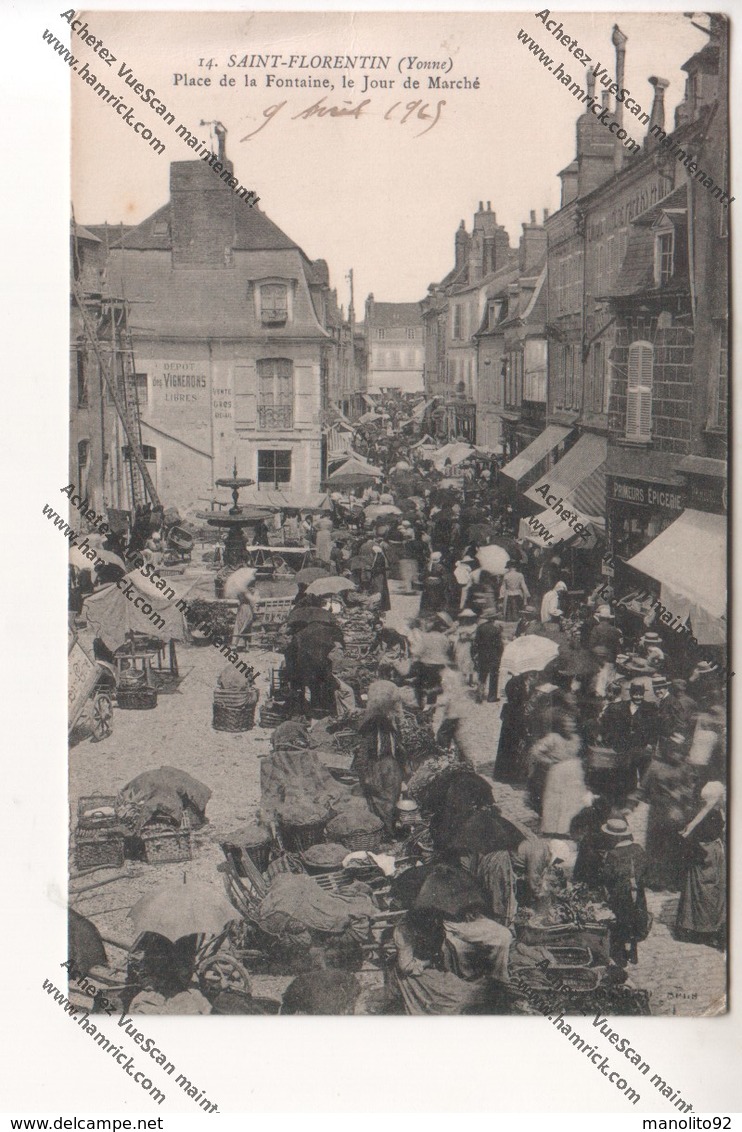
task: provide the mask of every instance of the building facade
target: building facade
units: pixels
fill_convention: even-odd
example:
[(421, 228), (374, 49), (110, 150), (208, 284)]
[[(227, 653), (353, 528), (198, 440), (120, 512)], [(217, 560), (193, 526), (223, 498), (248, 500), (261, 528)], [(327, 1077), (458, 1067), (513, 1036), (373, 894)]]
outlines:
[[(172, 163), (169, 202), (110, 246), (106, 267), (108, 290), (126, 298), (131, 307), (130, 338), (137, 376), (143, 447), (162, 503), (188, 509), (213, 497), (215, 479), (229, 475), (236, 459), (239, 474), (254, 479), (258, 488), (305, 492), (318, 490), (322, 478), (321, 407), (338, 366), (339, 335), (337, 306), (324, 261), (313, 261), (259, 209), (238, 199), (202, 160)], [(110, 507), (131, 508), (124, 467), (126, 446), (116, 415), (109, 412), (106, 459), (102, 463), (102, 491)]]
[(366, 393), (377, 393), (394, 390), (403, 394), (423, 392), (424, 350), (423, 318), (420, 303), (397, 303), (377, 302), (372, 294), (368, 295), (365, 310), (365, 329), (367, 362)]
[(479, 344), (477, 335), (485, 323), (492, 289), (504, 270), (515, 264), (517, 254), (510, 247), (509, 237), (487, 200), (486, 209), (482, 201), (474, 216), (471, 235), (467, 230), (463, 219), (455, 235), (453, 268), (439, 283), (431, 284), (422, 305), (425, 330), (425, 389), (427, 397), (441, 397), (435, 422), (437, 435), (463, 438), (475, 443), (478, 433), (477, 407), (479, 400)]

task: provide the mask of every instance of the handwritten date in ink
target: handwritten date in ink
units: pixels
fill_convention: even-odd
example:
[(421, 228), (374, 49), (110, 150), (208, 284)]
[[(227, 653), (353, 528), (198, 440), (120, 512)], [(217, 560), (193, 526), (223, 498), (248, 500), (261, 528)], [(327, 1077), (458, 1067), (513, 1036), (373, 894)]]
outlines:
[[(395, 122), (401, 126), (428, 122), (425, 128), (415, 133), (412, 137), (421, 137), (435, 127), (441, 118), (442, 110), (446, 103), (445, 99), (433, 104), (417, 99), (406, 103), (398, 101), (389, 107), (383, 115), (384, 121)], [(374, 116), (374, 109), (369, 110), (373, 100), (369, 98), (365, 99), (354, 105), (352, 100), (344, 100), (342, 105), (326, 105), (326, 95), (296, 114), (290, 116), (292, 121), (316, 118), (345, 118), (357, 120), (362, 117)], [(240, 140), (246, 141), (252, 138), (273, 121), (289, 104), (285, 100), (262, 110), (263, 123)]]

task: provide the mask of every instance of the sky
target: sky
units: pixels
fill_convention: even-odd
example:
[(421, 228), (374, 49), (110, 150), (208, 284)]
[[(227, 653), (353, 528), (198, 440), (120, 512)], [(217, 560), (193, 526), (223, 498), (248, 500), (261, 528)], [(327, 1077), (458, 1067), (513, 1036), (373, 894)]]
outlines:
[[(530, 13), (169, 13), (96, 11), (82, 17), (116, 59), (109, 67), (74, 33), (71, 48), (110, 89), (119, 94), (166, 145), (165, 153), (157, 154), (76, 75), (71, 75), (73, 116), (72, 195), (78, 223), (137, 223), (168, 200), (169, 162), (193, 158), (184, 141), (129, 90), (118, 72), (125, 64), (191, 132), (206, 140), (209, 128), (198, 123), (219, 120), (227, 129), (227, 151), (240, 182), (259, 193), (261, 208), (312, 258), (326, 259), (341, 303), (348, 303), (347, 269), (354, 268), (357, 314), (370, 291), (378, 301), (416, 301), (452, 267), (454, 232), (463, 218), (469, 231), (479, 200), (488, 201), (515, 243), (531, 210), (559, 208), (559, 171), (573, 159), (579, 103), (516, 38), (523, 29), (574, 77), (584, 82), (586, 68)], [(561, 13), (555, 15), (592, 63), (616, 73), (611, 33), (615, 21), (628, 37), (624, 86), (648, 113), (652, 103), (651, 74), (668, 78), (667, 122), (682, 97), (685, 76), (680, 65), (707, 40), (681, 13)], [(229, 67), (229, 60), (257, 54), (289, 56), (391, 56), (388, 69), (366, 67), (367, 80), (395, 85), (364, 90), (361, 69)], [(266, 87), (268, 72), (278, 79), (328, 78), (335, 90)], [(478, 82), (478, 89), (428, 89), (429, 78)], [(358, 116), (304, 115), (321, 98), (324, 105), (357, 111)], [(68, 25), (57, 17), (49, 27), (62, 37)], [(418, 69), (417, 62), (444, 64), (446, 70)], [(638, 125), (631, 133), (640, 142), (646, 128)], [(403, 87), (404, 80), (420, 82), (418, 90)], [(344, 75), (355, 87), (341, 87)]]

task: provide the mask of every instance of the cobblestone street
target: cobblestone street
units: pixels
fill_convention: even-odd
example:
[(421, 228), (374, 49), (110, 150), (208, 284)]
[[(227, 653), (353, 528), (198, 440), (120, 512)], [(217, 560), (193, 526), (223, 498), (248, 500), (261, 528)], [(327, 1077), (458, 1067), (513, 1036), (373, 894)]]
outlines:
[[(70, 752), (70, 812), (73, 825), (79, 797), (92, 794), (113, 794), (140, 772), (163, 765), (179, 766), (211, 787), (213, 794), (208, 806), (209, 823), (194, 835), (193, 861), (156, 867), (127, 861), (128, 877), (81, 895), (74, 903), (78, 910), (94, 920), (105, 936), (128, 944), (133, 934), (126, 917), (129, 908), (142, 896), (164, 882), (184, 876), (221, 883), (216, 870), (223, 857), (219, 844), (227, 833), (249, 820), (259, 803), (259, 762), (269, 749), (271, 732), (258, 726), (240, 735), (212, 730), (212, 690), (225, 661), (213, 647), (179, 648), (180, 680), (176, 691), (160, 695), (156, 710), (148, 712), (114, 710), (114, 734), (100, 744), (83, 738)], [(708, 947), (674, 941), (671, 932), (678, 895), (650, 892), (647, 899), (655, 921), (648, 940), (639, 946), (639, 964), (629, 971), (633, 985), (649, 990), (653, 1014), (702, 1015), (724, 1010), (725, 956)], [(464, 740), (479, 772), (491, 779), (500, 726), (500, 704), (473, 704), (464, 728)], [(493, 781), (495, 800), (509, 819), (533, 829), (537, 819), (520, 790)], [(282, 660), (276, 653), (254, 650), (247, 659), (259, 672), (258, 683), (262, 702), (267, 698), (271, 671)], [(393, 607), (388, 618), (392, 624), (413, 613), (418, 599), (393, 593)], [(254, 984), (255, 994), (280, 995), (289, 979), (257, 977)], [(105, 878), (106, 872), (92, 874), (92, 881)]]

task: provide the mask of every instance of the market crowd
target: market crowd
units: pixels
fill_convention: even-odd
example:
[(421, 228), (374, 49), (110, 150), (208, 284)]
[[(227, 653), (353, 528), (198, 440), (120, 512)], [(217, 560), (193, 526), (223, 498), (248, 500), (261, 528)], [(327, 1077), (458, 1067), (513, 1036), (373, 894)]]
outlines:
[[(341, 465), (329, 478), (331, 514), (291, 516), (295, 537), (314, 547), (313, 567), (299, 575), (297, 594), (278, 643), (284, 659), (271, 693), (272, 753), (261, 763), (261, 800), (253, 821), (224, 842), (249, 910), (240, 944), (271, 955), (274, 968), (296, 974), (282, 1004), (283, 1012), (340, 1013), (356, 1009), (370, 953), (385, 974), (383, 1012), (444, 1013), (532, 1012), (519, 987), (554, 987), (554, 1001), (587, 1012), (596, 1005), (613, 1013), (647, 1013), (652, 1007), (630, 981), (652, 927), (646, 890), (678, 894), (675, 937), (721, 949), (726, 945), (726, 676), (722, 651), (697, 648), (691, 634), (671, 630), (657, 617), (640, 618), (614, 600), (602, 534), (545, 549), (519, 535), (512, 497), (500, 474), (501, 457), (456, 441), (443, 449), (421, 442), (405, 407), (392, 402), (356, 428), (354, 456), (370, 469), (343, 480)], [(238, 609), (233, 645), (249, 652), (256, 603), (249, 583)], [(490, 761), (472, 750), (472, 712), (493, 735)], [(528, 801), (534, 818), (525, 824), (506, 811), (515, 794)], [(404, 619), (392, 611), (389, 578), (414, 614)], [(222, 1010), (258, 1012), (261, 1005), (243, 993)], [(549, 972), (560, 957), (560, 978), (550, 984)]]

